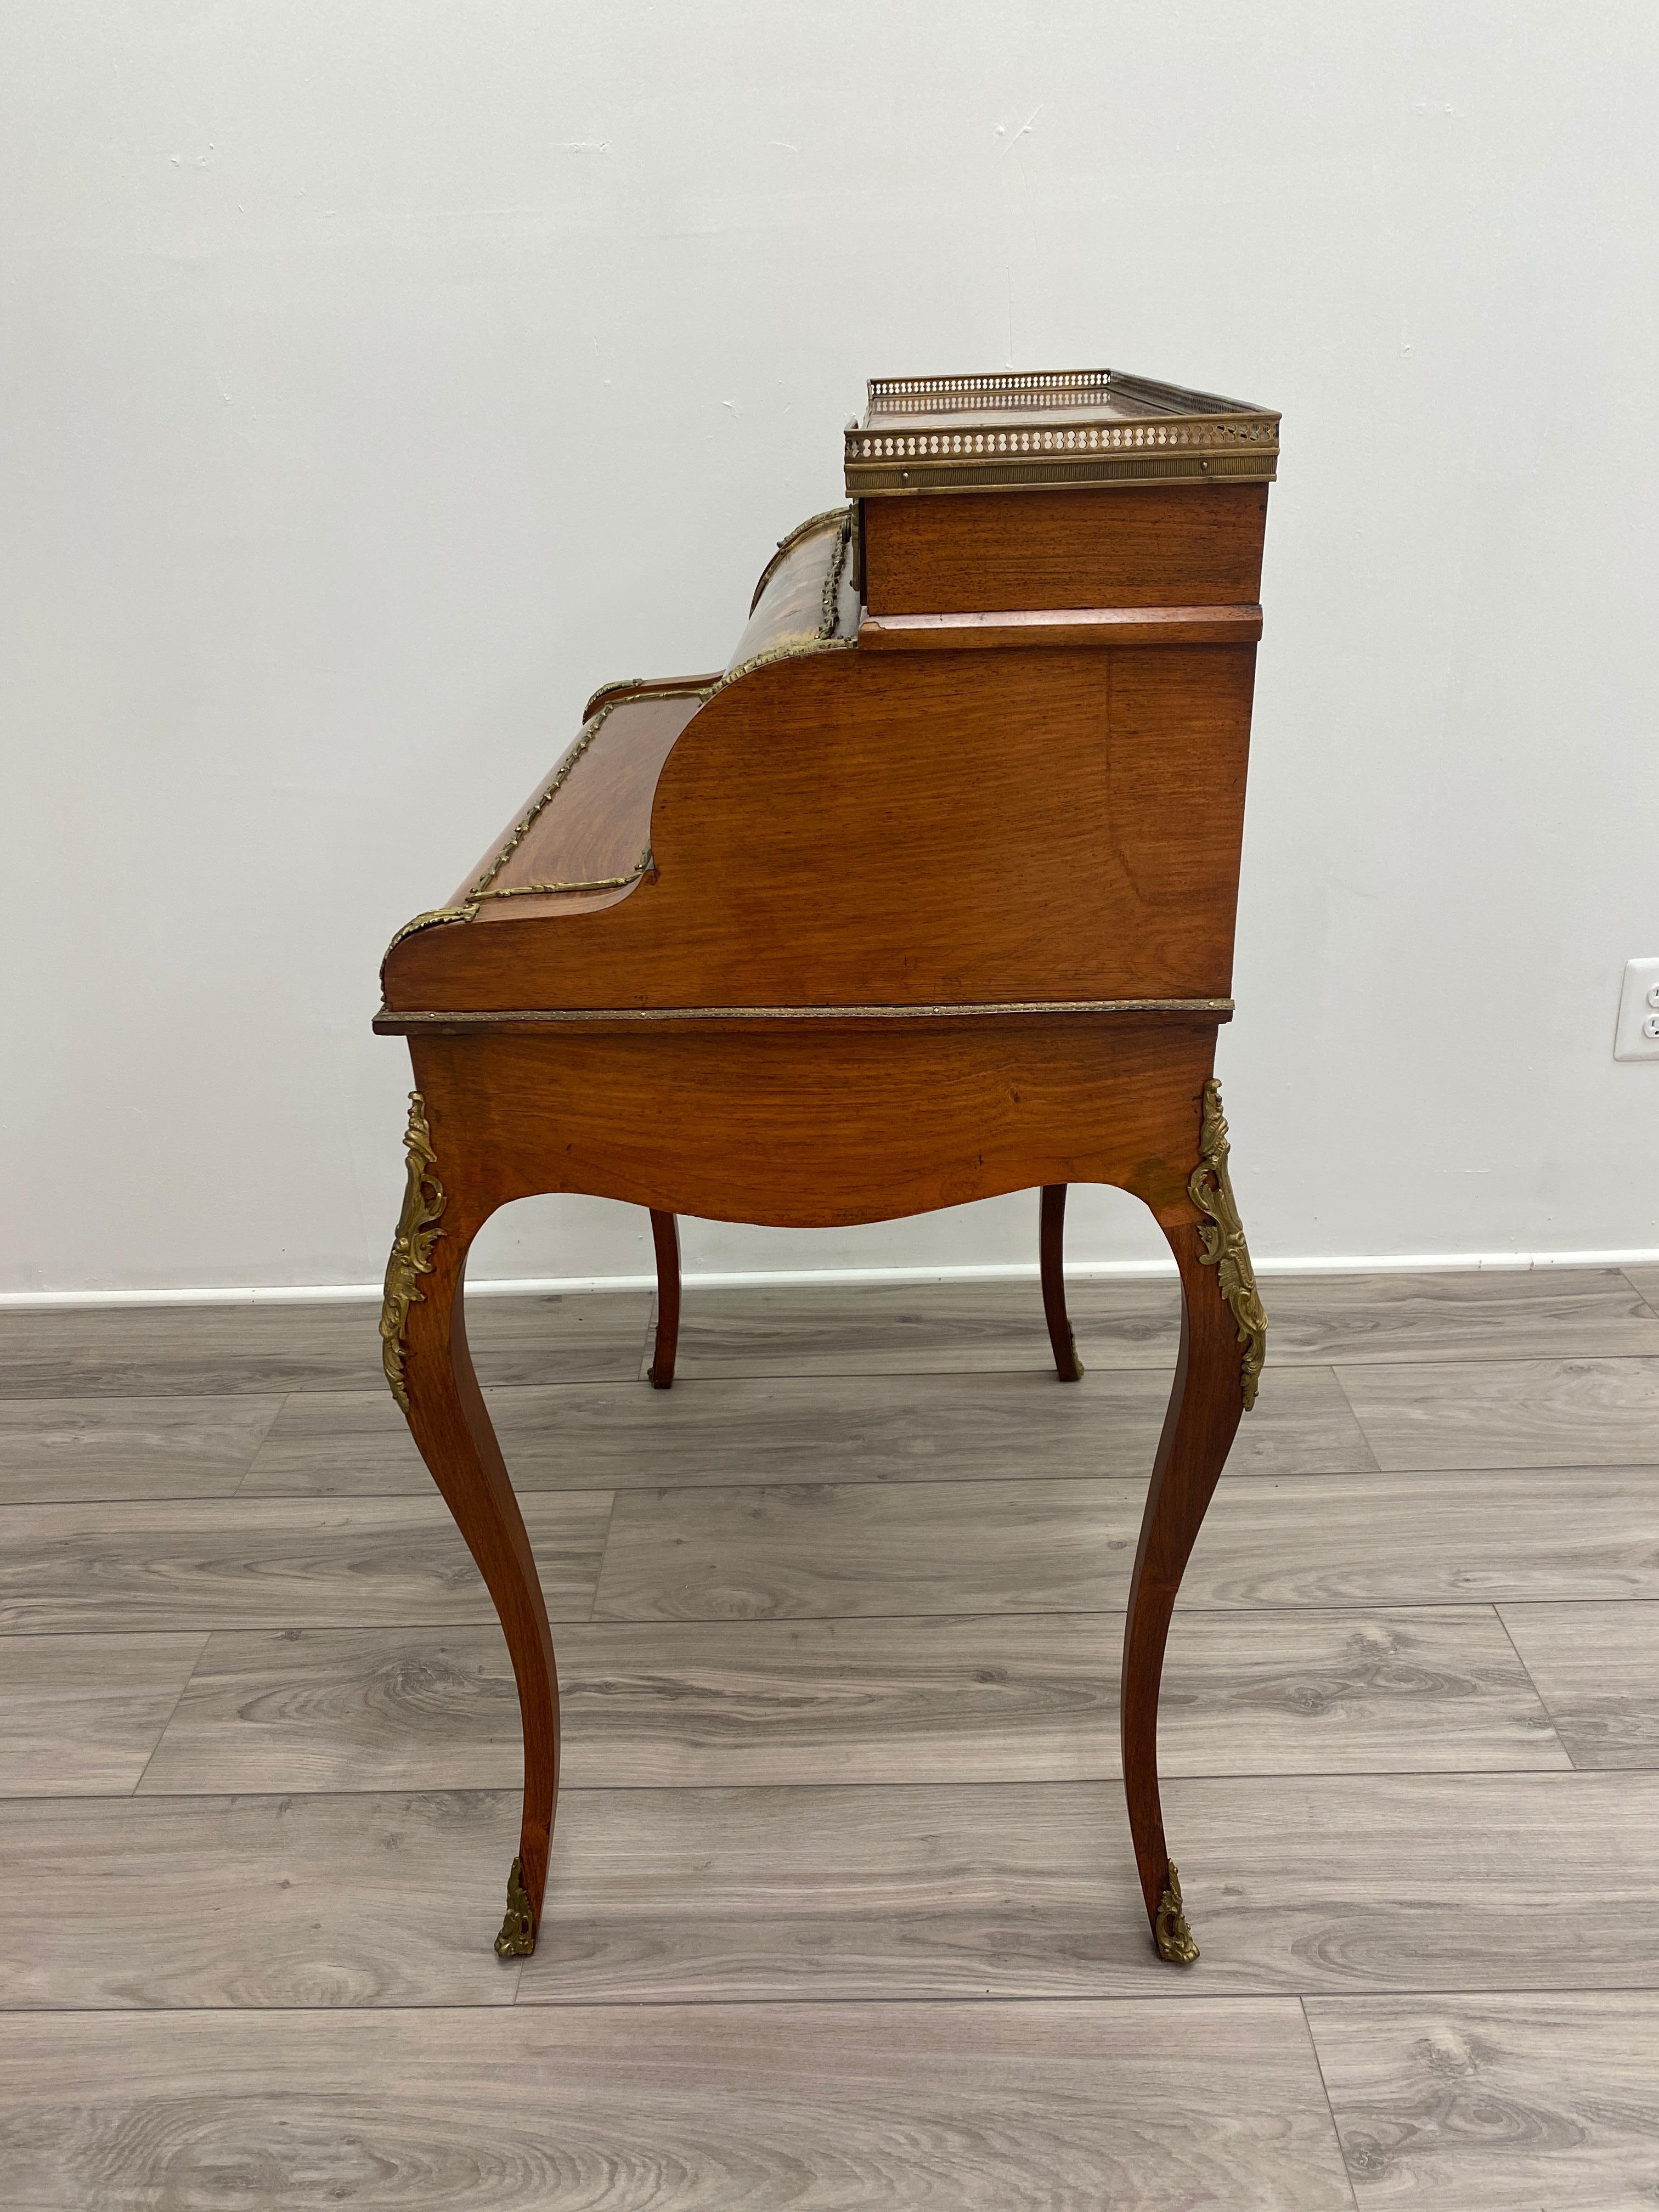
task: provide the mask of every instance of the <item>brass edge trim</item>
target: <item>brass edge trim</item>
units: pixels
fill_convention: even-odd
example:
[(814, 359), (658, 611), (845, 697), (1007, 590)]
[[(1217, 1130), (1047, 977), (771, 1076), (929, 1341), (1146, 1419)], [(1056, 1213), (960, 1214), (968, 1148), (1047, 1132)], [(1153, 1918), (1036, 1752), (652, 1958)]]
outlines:
[(432, 1172), (436, 1162), (421, 1092), (412, 1091), (404, 1141), (407, 1155), (406, 1188), (386, 1273), (380, 1332), (383, 1346), (383, 1370), (395, 1401), (407, 1417), (410, 1408), (404, 1377), (404, 1334), (410, 1306), (425, 1301), (417, 1278), (433, 1273), (432, 1251), (443, 1230), (437, 1225), (447, 1203), (442, 1184)]
[(1083, 633), (1103, 647), (1126, 641), (1120, 634), (1145, 629), (1160, 642), (1182, 643), (1189, 631), (1208, 629), (1238, 634), (1237, 641), (1258, 641), (1264, 624), (1261, 603), (1224, 603), (1212, 606), (1167, 606), (912, 612), (864, 616), (859, 639), (866, 650), (935, 641), (973, 640), (993, 644), (1043, 643), (1055, 632)]
[(469, 899), (465, 907), (428, 907), (424, 914), (416, 914), (412, 922), (406, 922), (380, 956), (380, 967), (385, 972), (385, 965), (405, 938), (411, 938), (418, 929), (435, 929), (439, 922), (469, 922), (477, 912), (477, 908)]
[(612, 694), (622, 695), (629, 693), (650, 682), (650, 678), (636, 678), (617, 679), (600, 684), (590, 696), (584, 708), (583, 725), (608, 701), (612, 704), (620, 702), (611, 698)]
[(1188, 1179), (1188, 1194), (1194, 1205), (1210, 1219), (1200, 1231), (1202, 1263), (1218, 1268), (1219, 1287), (1237, 1324), (1239, 1344), (1243, 1347), (1240, 1370), (1241, 1395), (1247, 1412), (1255, 1405), (1259, 1378), (1265, 1359), (1267, 1320), (1256, 1284), (1246, 1239), (1231, 1182), (1229, 1133), (1222, 1109), (1219, 1083), (1212, 1077), (1203, 1088), (1200, 1139), (1200, 1161)]
[(386, 966), (392, 951), (407, 938), (428, 927), (453, 922), (468, 922), (474, 919), (478, 909), (476, 902), (433, 909), (419, 914), (403, 926), (394, 935), (382, 957), (380, 966), (380, 980), (384, 989)]
[(582, 711), (583, 725), (606, 702), (617, 706), (644, 703), (657, 699), (696, 696), (715, 684), (721, 672), (716, 671), (690, 678), (669, 679), (644, 677), (617, 679), (600, 684), (589, 696)]
[[(611, 700), (589, 719), (560, 761), (549, 782), (529, 805), (465, 895), (468, 902), (492, 895), (489, 888), (537, 818), (556, 795), (577, 764), (595, 741), (607, 720), (624, 701)], [(704, 704), (720, 685), (704, 686), (653, 692), (653, 698), (693, 698)]]
[(830, 513), (841, 515), (837, 543), (824, 577), (819, 625), (814, 638), (775, 646), (727, 670), (708, 695), (711, 698), (744, 677), (763, 667), (784, 661), (851, 647), (857, 644), (856, 635), (837, 637), (840, 592), (852, 538), (854, 509), (851, 505)]
[(1154, 1919), (1154, 1942), (1159, 1957), (1168, 1962), (1183, 1965), (1194, 1964), (1200, 1954), (1185, 1916), (1178, 1869), (1172, 1861), (1167, 1863), (1167, 1879)]
[(579, 1024), (640, 1024), (692, 1021), (815, 1021), (938, 1019), (1153, 1012), (1231, 1018), (1236, 1008), (1232, 999), (1128, 999), (1107, 1000), (989, 1002), (903, 1005), (839, 1005), (795, 1006), (739, 1006), (630, 1008), (416, 1011), (400, 1012), (382, 1007), (375, 1018), (376, 1027), (471, 1027)]
[(1277, 447), (1255, 453), (1176, 456), (1151, 460), (1139, 457), (1079, 460), (1061, 456), (985, 463), (918, 458), (908, 461), (845, 461), (845, 481), (849, 495), (855, 498), (1003, 489), (1083, 489), (1109, 485), (1140, 486), (1218, 482), (1272, 483), (1277, 481)]
[(754, 672), (781, 662), (819, 655), (854, 647), (858, 640), (849, 637), (817, 640), (771, 647), (729, 670), (710, 693), (711, 698)]
[(525, 896), (589, 893), (630, 887), (652, 872), (655, 864), (648, 844), (634, 869), (629, 873), (605, 878), (553, 881), (515, 885), (480, 891), (477, 895), (477, 902)]
[(760, 598), (779, 564), (794, 546), (832, 522), (839, 522), (848, 512), (845, 507), (838, 506), (816, 514), (797, 526), (777, 542), (776, 548), (764, 567), (751, 599), (749, 614), (752, 617)]
[(592, 745), (618, 702), (613, 700), (608, 702), (586, 721), (556, 766), (550, 780), (507, 834), (498, 851), (485, 863), (482, 872), (467, 893), (468, 900), (475, 900), (494, 880), (539, 814), (554, 798), (581, 757)]
[(850, 548), (855, 509), (850, 505), (844, 508), (831, 561), (824, 579), (818, 636), (823, 642), (835, 638), (839, 623), (839, 607), (841, 586)]

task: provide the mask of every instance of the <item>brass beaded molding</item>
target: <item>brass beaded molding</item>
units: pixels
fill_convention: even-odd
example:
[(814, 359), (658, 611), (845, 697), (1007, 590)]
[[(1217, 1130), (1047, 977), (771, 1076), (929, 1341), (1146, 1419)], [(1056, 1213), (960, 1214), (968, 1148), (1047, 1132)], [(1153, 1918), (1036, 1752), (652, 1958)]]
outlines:
[[(1272, 481), (1279, 448), (1279, 415), (1255, 405), (1109, 370), (872, 380), (865, 422), (848, 425), (843, 452), (848, 494), (861, 496), (939, 491), (1212, 480)], [(1071, 419), (1028, 423), (984, 422), (955, 429), (938, 418), (957, 415), (1001, 416), (1027, 411)]]

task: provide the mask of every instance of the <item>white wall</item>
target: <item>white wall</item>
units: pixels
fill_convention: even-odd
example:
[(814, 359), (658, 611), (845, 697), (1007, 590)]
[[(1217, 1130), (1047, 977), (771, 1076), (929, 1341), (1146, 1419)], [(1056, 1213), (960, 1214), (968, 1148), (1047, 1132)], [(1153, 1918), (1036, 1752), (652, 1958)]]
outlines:
[[(1647, 0), (1486, 5), (1327, 0), (799, 4), (289, 0), (11, 0), (0, 40), (5, 910), (8, 916), (3, 1290), (362, 1282), (379, 1275), (399, 1190), (405, 1051), (369, 1034), (379, 953), (402, 920), (445, 894), (559, 748), (597, 681), (722, 659), (773, 540), (839, 495), (839, 434), (870, 373), (1114, 364), (1282, 407), (1285, 456), (1272, 505), (1234, 1025), (1221, 1044), (1242, 1203), (1263, 1256), (1659, 1245), (1659, 1069), (1610, 1059), (1620, 963), (1659, 950), (1652, 367), (1659, 341), (1659, 19)], [(793, 1237), (703, 1226), (690, 1234), (693, 1267), (992, 1263), (1030, 1258), (1035, 1206), (1019, 1198), (907, 1224)], [(493, 1224), (476, 1273), (586, 1275), (645, 1267), (641, 1217), (596, 1202), (539, 1202)], [(1109, 1196), (1076, 1215), (1079, 1258), (1155, 1249), (1130, 1202)]]

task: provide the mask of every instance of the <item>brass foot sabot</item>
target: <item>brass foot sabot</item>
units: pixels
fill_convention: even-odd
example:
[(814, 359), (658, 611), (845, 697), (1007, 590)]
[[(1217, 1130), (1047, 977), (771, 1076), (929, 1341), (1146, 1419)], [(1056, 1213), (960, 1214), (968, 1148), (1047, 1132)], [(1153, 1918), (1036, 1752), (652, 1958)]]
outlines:
[(493, 1944), (497, 1955), (504, 1960), (532, 1955), (535, 1950), (536, 1929), (534, 1916), (530, 1899), (522, 1884), (522, 1858), (515, 1856), (511, 1868), (507, 1887), (507, 1908), (501, 1928)]
[(1172, 1861), (1168, 1865), (1168, 1877), (1155, 1917), (1154, 1941), (1159, 1957), (1168, 1962), (1184, 1965), (1194, 1963), (1200, 1954), (1184, 1914), (1178, 1869)]

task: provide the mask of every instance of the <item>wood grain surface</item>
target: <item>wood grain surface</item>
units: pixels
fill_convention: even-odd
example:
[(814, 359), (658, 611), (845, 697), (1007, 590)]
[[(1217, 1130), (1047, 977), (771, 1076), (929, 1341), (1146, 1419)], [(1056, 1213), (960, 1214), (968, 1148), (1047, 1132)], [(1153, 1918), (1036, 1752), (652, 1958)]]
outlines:
[(0, 2005), (10, 2008), (509, 2004), (517, 1975), (490, 1951), (518, 1826), (517, 1794), (434, 1793), (410, 1796), (107, 1798), (0, 1802)]
[(1620, 1271), (1610, 1268), (1408, 1272), (1323, 1277), (1269, 1277), (1263, 1286), (1274, 1331), (1273, 1358), (1354, 1363), (1437, 1361), (1659, 1353), (1659, 1319)]
[[(566, 1624), (557, 1638), (564, 1736), (562, 1788), (1075, 1780), (1117, 1775), (1119, 1613), (710, 1623)], [(1161, 1764), (1167, 1773), (1566, 1768), (1570, 1761), (1507, 1635), (1491, 1607), (1268, 1615), (1266, 1620), (1182, 1610), (1164, 1678)], [(504, 1644), (493, 1628), (216, 1632), (198, 1659), (140, 1784), (146, 1794), (512, 1787), (520, 1770), (516, 1699)]]
[(1500, 1615), (1575, 1766), (1581, 1768), (1659, 1768), (1659, 1603), (1507, 1604)]
[[(1659, 1354), (1659, 1322), (1617, 1269), (1316, 1277), (1264, 1276), (1260, 1285), (1270, 1316), (1272, 1348), (1264, 1395), (1299, 1364), (1463, 1362), (1467, 1360)], [(683, 1358), (703, 1374), (913, 1371), (1041, 1366), (1047, 1354), (1034, 1281), (687, 1291), (682, 1323)], [(1174, 1275), (1121, 1280), (1068, 1278), (1066, 1303), (1088, 1364), (1174, 1364), (1178, 1310)]]
[(520, 1983), (519, 2002), (1141, 1995), (1400, 1992), (1431, 1990), (1648, 1988), (1659, 1934), (1659, 1775), (1526, 1773), (1170, 1778), (1163, 1791), (1202, 1971), (1170, 1975), (1149, 1943), (1120, 1789), (1111, 1782), (981, 1786), (577, 1791), (564, 1803), (541, 1939)]
[(871, 498), (863, 503), (866, 599), (871, 613), (965, 611), (969, 610), (1248, 605), (1258, 600), (1267, 495), (1265, 486), (1207, 484), (1175, 487), (1115, 487), (1100, 496), (1066, 490), (955, 494), (948, 499)]
[(1344, 1389), (1383, 1468), (1463, 1469), (1502, 1467), (1602, 1468), (1651, 1463), (1659, 1453), (1659, 1358), (1539, 1359), (1473, 1362), (1437, 1370), (1410, 1365), (1342, 1368)]
[[(429, 1497), (64, 1504), (6, 1509), (0, 1560), (0, 1632), (29, 1632), (275, 1626), (420, 1620), (486, 1622), (493, 1616), (483, 1583), (441, 1498)], [(588, 1612), (611, 1508), (609, 1492), (584, 1491), (532, 1500), (527, 1514), (550, 1610), (580, 1617)]]
[[(70, 2016), (0, 2021), (0, 2158), (28, 2212), (197, 2212), (234, 2204), (304, 2212), (325, 2203), (354, 2212), (401, 2212), (428, 2203), (451, 2212), (821, 2212), (947, 2205), (955, 2212), (1027, 2212), (1132, 2203), (1141, 2212), (1353, 2212), (1301, 2009), (1292, 2002), (1188, 2000), (1164, 2006), (1093, 2004), (584, 2008), (580, 2013), (415, 2011)], [(1172, 2081), (1201, 2079), (1204, 2096), (1173, 2106)]]
[(209, 1639), (204, 1632), (7, 1638), (0, 1640), (0, 1796), (131, 1792), (137, 1785)]
[(1642, 2212), (1659, 2199), (1659, 1994), (1650, 1991), (1589, 1996), (1511, 1995), (1310, 2000), (1305, 2008), (1360, 2211), (1399, 2206), (1413, 2212)]
[[(587, 1487), (724, 1486), (748, 1482), (901, 1481), (1103, 1474), (1143, 1480), (1157, 1442), (1170, 1392), (1167, 1372), (1099, 1366), (1067, 1390), (1056, 1389), (1052, 1370), (981, 1373), (966, 1391), (958, 1374), (863, 1375), (854, 1389), (842, 1373), (675, 1382), (672, 1402), (634, 1383), (501, 1388), (486, 1395), (515, 1486), (521, 1492)], [(431, 1481), (388, 1395), (324, 1392), (289, 1397), (240, 1486), (239, 1496), (428, 1493)], [(1274, 1374), (1228, 1462), (1231, 1474), (1362, 1471), (1376, 1465), (1332, 1370), (1311, 1368)]]
[[(167, 1394), (219, 1395), (345, 1389), (385, 1393), (377, 1301), (353, 1299), (313, 1303), (28, 1312), (8, 1316), (0, 1341), (0, 1398), (154, 1397)], [(648, 1293), (620, 1291), (583, 1297), (555, 1295), (477, 1298), (468, 1314), (480, 1378), (490, 1384), (623, 1377), (635, 1372), (649, 1309)]]
[[(678, 1376), (726, 1378), (790, 1376), (1029, 1372), (1049, 1382), (1052, 1364), (1037, 1280), (729, 1290), (690, 1286), (683, 1298)], [(1169, 1277), (1115, 1282), (1067, 1281), (1067, 1304), (1090, 1377), (1103, 1367), (1154, 1367), (1163, 1371), (1165, 1397), (1178, 1340), (1179, 1292), (1173, 1272)], [(1035, 1239), (1036, 1203), (1030, 1200)]]
[[(1094, 1610), (1122, 1605), (1141, 1507), (1139, 1487), (1130, 1482), (1030, 1480), (1017, 1482), (891, 1486), (828, 1485), (618, 1492), (595, 1608), (595, 1618), (755, 1619), (980, 1610)], [(1647, 1469), (1548, 1477), (1530, 1471), (1474, 1473), (1451, 1485), (1437, 1474), (1223, 1480), (1188, 1571), (1183, 1601), (1190, 1607), (1300, 1607), (1480, 1601), (1547, 1596), (1659, 1597), (1659, 1486)]]
[(0, 1504), (78, 1499), (230, 1495), (239, 1486), (284, 1403), (281, 1395), (262, 1397), (0, 1399)]

